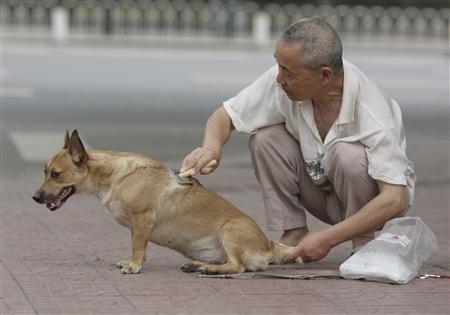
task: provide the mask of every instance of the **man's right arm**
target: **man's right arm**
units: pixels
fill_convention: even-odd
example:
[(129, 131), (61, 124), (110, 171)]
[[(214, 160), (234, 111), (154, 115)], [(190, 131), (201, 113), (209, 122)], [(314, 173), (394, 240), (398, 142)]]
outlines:
[(223, 147), (228, 140), (234, 127), (230, 118), (223, 106), (221, 106), (210, 116), (206, 124), (202, 147), (197, 148), (194, 150), (184, 158), (180, 171), (183, 172), (192, 169), (194, 169), (193, 175), (199, 172), (202, 174), (209, 174), (215, 170), (219, 163), (215, 164), (214, 166), (204, 167), (210, 162), (215, 159), (218, 163), (219, 162)]

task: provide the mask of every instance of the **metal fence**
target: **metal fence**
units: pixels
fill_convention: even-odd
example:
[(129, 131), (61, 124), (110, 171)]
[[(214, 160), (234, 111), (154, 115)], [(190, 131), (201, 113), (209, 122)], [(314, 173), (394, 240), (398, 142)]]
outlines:
[(360, 5), (352, 7), (344, 5), (333, 6), (327, 5), (293, 4), (281, 5), (273, 3), (263, 6), (251, 1), (153, 0), (3, 0), (0, 4), (1, 25), (5, 35), (26, 34), (31, 35), (35, 34), (68, 37), (76, 35), (135, 35), (178, 36), (252, 38), (257, 41), (264, 41), (279, 35), (284, 28), (295, 20), (308, 16), (321, 16), (326, 18), (336, 29), (341, 34), (413, 36), (422, 37), (447, 38), (449, 30), (450, 8), (439, 9), (429, 8), (420, 9), (412, 7), (405, 8), (393, 7), (385, 8), (377, 6), (367, 7)]

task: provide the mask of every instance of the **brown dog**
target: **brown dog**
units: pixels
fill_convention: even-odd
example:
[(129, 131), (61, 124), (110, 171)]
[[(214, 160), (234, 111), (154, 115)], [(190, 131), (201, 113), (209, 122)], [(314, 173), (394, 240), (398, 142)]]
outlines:
[(221, 197), (205, 188), (197, 182), (192, 185), (180, 185), (173, 174), (165, 165), (146, 156), (135, 153), (92, 150), (86, 151), (76, 130), (70, 135), (66, 131), (65, 144), (48, 163), (45, 169), (45, 179), (43, 184), (33, 197), (36, 202), (44, 204), (53, 211), (61, 207), (68, 198), (76, 192), (81, 193), (95, 194), (112, 213), (118, 223), (129, 228), (132, 234), (132, 257), (130, 261), (121, 261), (116, 264), (123, 273), (139, 273), (146, 256), (146, 246), (149, 241), (175, 250), (196, 261), (185, 265), (181, 269), (186, 272), (198, 271), (210, 274), (265, 270), (270, 263), (280, 263), (292, 248), (268, 240), (255, 221)]

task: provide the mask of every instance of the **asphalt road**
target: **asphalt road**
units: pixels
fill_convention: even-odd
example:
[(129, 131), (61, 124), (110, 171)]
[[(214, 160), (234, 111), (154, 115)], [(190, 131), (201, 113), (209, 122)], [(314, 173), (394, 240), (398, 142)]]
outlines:
[[(177, 167), (185, 154), (200, 144), (205, 120), (221, 102), (234, 95), (274, 63), (271, 49), (257, 50), (222, 50), (113, 47), (64, 46), (5, 42), (3, 46), (1, 73), (2, 79), (2, 143), (3, 177), (16, 176), (28, 171), (35, 172), (62, 142), (64, 130), (77, 128), (91, 147), (125, 151), (136, 151), (144, 153)], [(416, 164), (420, 185), (449, 184), (449, 89), (448, 56), (445, 52), (433, 50), (429, 52), (391, 51), (385, 49), (371, 50), (366, 48), (346, 50), (344, 57), (358, 66), (388, 94), (401, 104), (406, 127), (409, 158)], [(230, 167), (250, 169), (246, 134), (233, 137), (227, 146), (224, 159)]]

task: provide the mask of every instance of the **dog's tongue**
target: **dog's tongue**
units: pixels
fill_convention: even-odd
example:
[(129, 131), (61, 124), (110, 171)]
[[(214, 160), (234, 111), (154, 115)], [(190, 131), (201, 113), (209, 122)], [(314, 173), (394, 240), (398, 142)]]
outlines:
[(47, 208), (52, 211), (56, 210), (57, 209), (62, 206), (68, 197), (74, 192), (74, 188), (72, 187), (67, 187), (59, 194), (55, 200), (51, 202), (46, 204)]
[(49, 210), (53, 211), (59, 208), (62, 204), (63, 203), (59, 200), (55, 200), (57, 201), (54, 201), (50, 203), (46, 204), (46, 205)]

